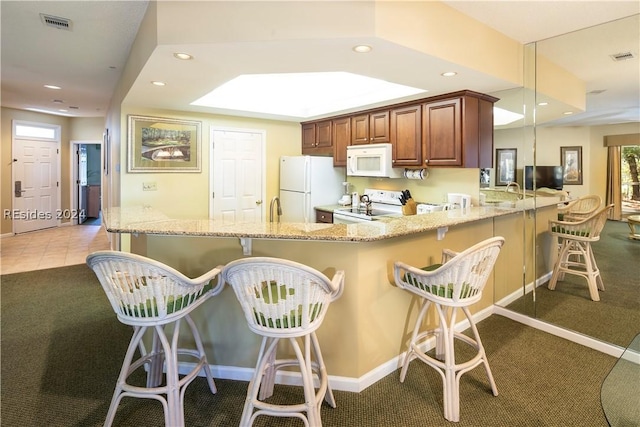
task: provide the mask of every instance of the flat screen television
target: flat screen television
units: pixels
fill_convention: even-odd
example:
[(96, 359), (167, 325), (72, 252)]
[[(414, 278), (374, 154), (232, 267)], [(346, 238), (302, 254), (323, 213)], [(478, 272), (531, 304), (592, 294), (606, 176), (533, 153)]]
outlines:
[[(536, 189), (544, 187), (559, 190), (563, 190), (563, 171), (562, 166), (535, 166), (535, 183)], [(524, 175), (525, 189), (529, 190), (533, 190), (534, 178), (534, 166), (525, 166)]]

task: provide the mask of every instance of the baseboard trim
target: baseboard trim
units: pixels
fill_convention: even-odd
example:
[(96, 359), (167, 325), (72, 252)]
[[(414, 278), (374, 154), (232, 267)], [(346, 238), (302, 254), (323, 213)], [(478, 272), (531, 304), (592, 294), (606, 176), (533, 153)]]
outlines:
[[(500, 300), (494, 303), (497, 306), (505, 307), (507, 306), (523, 296), (528, 294), (533, 291), (534, 287), (534, 283), (530, 283), (525, 285), (524, 289), (519, 289), (506, 296)], [(552, 275), (552, 270), (544, 275), (538, 278), (535, 282), (535, 286), (536, 288), (543, 285), (549, 281)]]
[(598, 340), (582, 334), (560, 327), (551, 324), (538, 319), (509, 310), (499, 306), (494, 306), (494, 313), (526, 325), (543, 331), (570, 341), (618, 358), (623, 354), (624, 348)]

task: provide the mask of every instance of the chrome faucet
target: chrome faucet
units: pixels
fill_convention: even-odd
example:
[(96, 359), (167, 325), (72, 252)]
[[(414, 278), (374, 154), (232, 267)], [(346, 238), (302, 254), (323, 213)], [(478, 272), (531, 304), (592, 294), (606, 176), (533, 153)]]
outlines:
[(522, 198), (521, 192), (521, 188), (519, 184), (518, 183), (514, 181), (510, 181), (507, 185), (505, 189), (506, 192), (510, 192), (510, 187), (515, 185), (516, 189), (517, 198), (520, 199)]
[(270, 211), (269, 222), (273, 222), (273, 215), (274, 205), (278, 206), (277, 207), (278, 223), (280, 222), (280, 216), (282, 215), (282, 211), (279, 197), (275, 196), (271, 199), (270, 206)]

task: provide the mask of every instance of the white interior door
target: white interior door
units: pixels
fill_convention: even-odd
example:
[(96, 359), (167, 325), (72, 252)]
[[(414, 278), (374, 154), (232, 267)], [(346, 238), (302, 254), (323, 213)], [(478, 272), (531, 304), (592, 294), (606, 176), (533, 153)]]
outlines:
[[(59, 129), (53, 129), (53, 138), (44, 137), (40, 138), (19, 136), (20, 128), (16, 133), (16, 128), (21, 123), (14, 123), (12, 172), (13, 178), (13, 208), (12, 213), (14, 233), (22, 233), (57, 226), (61, 217), (59, 197), (59, 174), (60, 152)], [(45, 129), (51, 130), (51, 127), (44, 126)]]
[(212, 128), (211, 132), (212, 150), (212, 168), (210, 172), (212, 195), (210, 206), (210, 217), (223, 223), (242, 222), (261, 222), (264, 217), (264, 205), (263, 200), (265, 192), (264, 161), (264, 147), (265, 133), (259, 131), (216, 129)]

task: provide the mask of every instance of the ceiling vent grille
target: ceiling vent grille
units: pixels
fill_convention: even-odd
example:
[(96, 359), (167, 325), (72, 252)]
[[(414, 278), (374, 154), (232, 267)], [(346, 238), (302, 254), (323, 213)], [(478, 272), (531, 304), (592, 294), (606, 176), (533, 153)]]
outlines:
[(53, 16), (52, 15), (40, 14), (41, 19), (44, 25), (58, 29), (61, 29), (70, 31), (72, 28), (72, 22), (70, 19)]
[(623, 53), (619, 53), (610, 55), (611, 58), (615, 61), (622, 61), (631, 59), (636, 58), (634, 54), (630, 52), (621, 52)]

